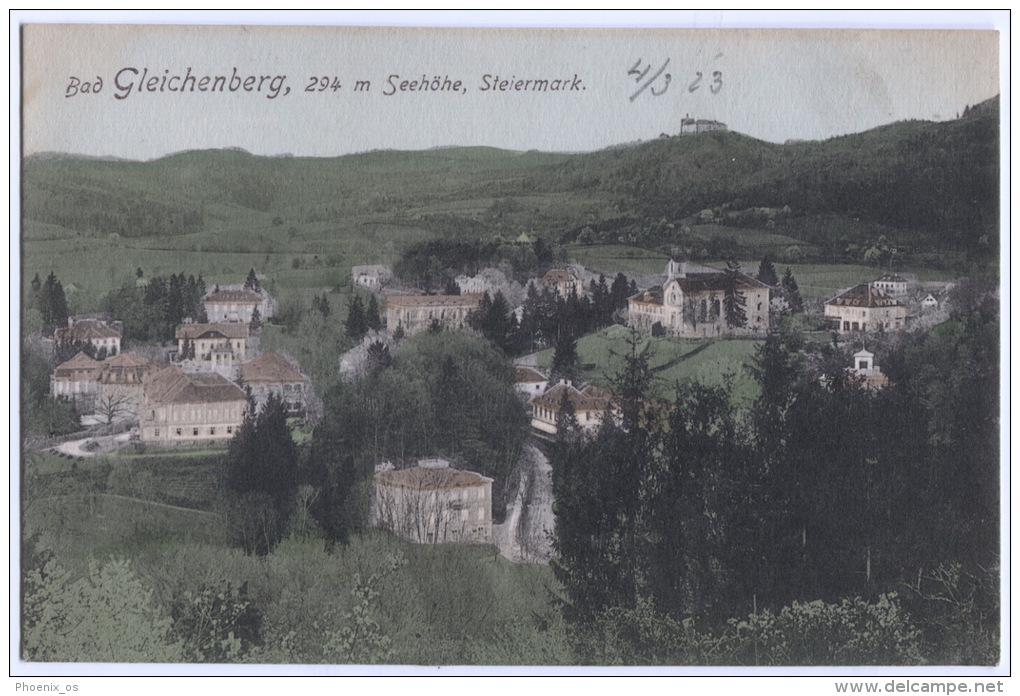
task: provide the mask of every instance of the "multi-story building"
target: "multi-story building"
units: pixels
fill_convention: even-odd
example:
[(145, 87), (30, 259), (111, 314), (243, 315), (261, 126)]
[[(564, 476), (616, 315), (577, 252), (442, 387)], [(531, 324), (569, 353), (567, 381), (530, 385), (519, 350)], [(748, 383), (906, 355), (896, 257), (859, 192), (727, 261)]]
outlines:
[(58, 328), (54, 333), (54, 341), (58, 343), (73, 343), (90, 344), (94, 347), (96, 354), (103, 357), (117, 355), (121, 350), (122, 332), (118, 325), (113, 325), (103, 320), (92, 318), (76, 319), (70, 316), (67, 327)]
[(94, 399), (98, 393), (98, 384), (97, 380), (102, 366), (101, 362), (90, 357), (83, 352), (79, 352), (75, 356), (56, 367), (50, 379), (50, 392), (53, 397), (79, 398)]
[(309, 381), (299, 370), (280, 354), (274, 351), (269, 351), (240, 366), (240, 376), (244, 385), (251, 388), (252, 395), (260, 409), (270, 394), (274, 394), (280, 399), (288, 413), (292, 415), (301, 415), (305, 413), (310, 387)]
[[(688, 272), (686, 260), (679, 254), (674, 253), (667, 265), (665, 281), (628, 299), (628, 325), (639, 330), (651, 331), (658, 325), (665, 334), (687, 337), (713, 337), (728, 334), (764, 333), (769, 325), (770, 289), (768, 285), (740, 272), (732, 274), (722, 271)], [(727, 291), (732, 291), (742, 298), (745, 321), (742, 326), (731, 324), (726, 315), (725, 305)]]
[(563, 269), (551, 269), (535, 282), (540, 289), (549, 288), (553, 289), (562, 297), (566, 299), (572, 296), (581, 297), (585, 295), (584, 282), (573, 268), (569, 268)]
[(374, 291), (380, 290), (384, 286), (392, 279), (392, 273), (388, 267), (381, 265), (365, 265), (352, 267), (352, 280), (355, 284)]
[(178, 345), (178, 359), (182, 361), (188, 360), (207, 364), (210, 369), (215, 371), (219, 368), (231, 368), (245, 360), (249, 333), (248, 324), (235, 322), (221, 322), (219, 323), (186, 323), (181, 325), (176, 334)]
[(398, 536), (414, 543), (431, 544), (450, 542), (492, 543), (492, 479), (473, 472), (438, 466), (417, 466), (412, 468), (380, 471), (374, 475), (373, 518), (375, 525), (391, 531)]
[(458, 330), (466, 328), (468, 315), (478, 308), (484, 295), (475, 293), (456, 295), (386, 295), (386, 312), (387, 328), (391, 333), (401, 327), (407, 336), (428, 328), (435, 322), (444, 327)]
[(96, 406), (96, 412), (106, 416), (107, 420), (135, 417), (139, 414), (143, 401), (143, 386), (145, 378), (160, 367), (148, 358), (131, 353), (122, 353), (102, 361), (97, 379), (98, 387)]
[(140, 418), (140, 439), (145, 443), (164, 444), (225, 440), (232, 438), (243, 419), (247, 403), (245, 393), (235, 384), (218, 374), (187, 374), (178, 366), (170, 366), (147, 376), (144, 386), (144, 402)]
[(882, 276), (882, 277), (872, 282), (872, 286), (882, 291), (886, 296), (896, 298), (907, 296), (909, 280), (899, 275), (891, 274)]
[(872, 333), (904, 330), (906, 323), (907, 307), (897, 300), (887, 296), (880, 289), (868, 284), (859, 284), (825, 302), (824, 316), (828, 318), (837, 332), (846, 333), (859, 331)]
[(532, 428), (553, 435), (558, 434), (557, 421), (564, 408), (564, 400), (569, 402), (579, 426), (584, 431), (592, 432), (602, 424), (605, 414), (609, 413), (615, 418), (619, 418), (620, 411), (609, 392), (593, 385), (589, 385), (580, 391), (569, 382), (561, 382), (544, 393), (531, 399), (530, 404), (532, 408)]
[(209, 323), (242, 322), (246, 324), (251, 323), (254, 312), (258, 309), (260, 317), (264, 320), (274, 315), (272, 299), (265, 292), (257, 293), (244, 289), (220, 289), (212, 292), (203, 299), (207, 319)]

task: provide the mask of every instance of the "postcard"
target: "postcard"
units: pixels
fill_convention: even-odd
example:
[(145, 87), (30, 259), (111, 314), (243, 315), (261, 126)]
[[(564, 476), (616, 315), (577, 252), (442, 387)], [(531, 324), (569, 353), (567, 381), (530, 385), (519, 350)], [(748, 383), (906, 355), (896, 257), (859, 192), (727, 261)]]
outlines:
[(22, 673), (192, 673), (212, 666), (290, 674), (341, 670), (663, 668), (669, 673), (768, 674), (768, 670), (823, 666), (826, 674), (950, 664), (969, 676), (1003, 673), (1003, 534), (1000, 434), (1001, 122), (999, 32), (974, 29), (562, 28), (32, 23), (21, 26), (20, 294), (20, 462), (11, 468), (21, 517), (14, 657)]

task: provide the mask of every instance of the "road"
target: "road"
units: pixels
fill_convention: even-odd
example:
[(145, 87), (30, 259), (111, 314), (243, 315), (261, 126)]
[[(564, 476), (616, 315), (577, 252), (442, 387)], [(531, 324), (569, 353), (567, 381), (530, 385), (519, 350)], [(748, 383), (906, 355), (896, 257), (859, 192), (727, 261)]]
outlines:
[(553, 553), (551, 536), (554, 528), (552, 481), (552, 469), (546, 457), (534, 443), (527, 443), (522, 455), (520, 484), (515, 499), (508, 507), (505, 522), (501, 525), (493, 525), (494, 540), (502, 555), (516, 563), (548, 563)]

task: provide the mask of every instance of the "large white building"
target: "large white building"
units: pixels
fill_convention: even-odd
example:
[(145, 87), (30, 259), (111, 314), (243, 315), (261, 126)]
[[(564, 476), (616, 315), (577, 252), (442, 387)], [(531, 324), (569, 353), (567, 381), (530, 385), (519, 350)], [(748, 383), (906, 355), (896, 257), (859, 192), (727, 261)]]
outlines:
[(884, 294), (882, 290), (868, 284), (859, 284), (826, 301), (823, 313), (833, 325), (834, 329), (840, 333), (861, 332), (869, 333), (899, 331), (904, 329), (906, 324), (907, 308), (904, 304)]
[(450, 542), (492, 543), (492, 479), (473, 472), (437, 466), (417, 466), (412, 468), (377, 472), (374, 477), (373, 521), (375, 525), (391, 531), (398, 536), (414, 543), (431, 544)]
[(256, 308), (263, 321), (275, 314), (273, 300), (265, 291), (257, 293), (244, 289), (220, 289), (209, 293), (203, 300), (206, 316), (209, 323), (216, 323), (237, 322), (250, 323)]
[(147, 443), (166, 444), (226, 440), (232, 438), (242, 421), (247, 404), (246, 395), (237, 385), (215, 373), (196, 375), (188, 375), (178, 366), (169, 366), (146, 377), (143, 393), (144, 402), (140, 418), (140, 440)]
[[(739, 272), (733, 277), (723, 271), (688, 272), (686, 260), (675, 252), (667, 265), (665, 281), (628, 299), (628, 325), (639, 330), (652, 331), (658, 323), (666, 334), (688, 337), (712, 337), (727, 334), (764, 333), (769, 326), (770, 286)], [(732, 283), (742, 299), (746, 321), (743, 326), (730, 326), (725, 313), (725, 300), (727, 289)]]
[(428, 328), (435, 322), (440, 326), (457, 330), (466, 328), (468, 315), (479, 307), (483, 294), (470, 293), (458, 295), (390, 295), (386, 297), (386, 311), (387, 329), (392, 334), (399, 326), (407, 336)]

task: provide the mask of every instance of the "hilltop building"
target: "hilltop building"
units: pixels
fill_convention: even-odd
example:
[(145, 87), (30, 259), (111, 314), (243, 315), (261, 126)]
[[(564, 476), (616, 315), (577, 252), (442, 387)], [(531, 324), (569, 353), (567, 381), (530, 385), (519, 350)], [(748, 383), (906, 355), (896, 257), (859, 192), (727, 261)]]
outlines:
[(725, 131), (729, 129), (726, 124), (715, 120), (705, 119), (696, 119), (692, 118), (687, 114), (681, 121), (680, 135), (720, 131)]
[(389, 530), (398, 536), (414, 543), (429, 544), (452, 542), (492, 543), (492, 479), (473, 472), (448, 468), (442, 460), (434, 460), (412, 468), (377, 471), (374, 477), (373, 525)]
[(218, 374), (188, 375), (178, 366), (169, 366), (146, 377), (143, 391), (144, 401), (140, 421), (141, 442), (163, 444), (224, 440), (232, 438), (242, 421), (247, 403), (245, 393), (235, 384)]
[(58, 328), (54, 333), (54, 339), (55, 343), (75, 342), (92, 345), (95, 349), (97, 354), (103, 356), (113, 356), (120, 353), (121, 347), (122, 332), (119, 322), (112, 324), (102, 320), (93, 318), (76, 319), (69, 316), (67, 327)]
[(250, 388), (258, 409), (262, 406), (270, 394), (275, 394), (282, 402), (289, 415), (301, 416), (305, 413), (310, 386), (309, 381), (299, 370), (280, 354), (274, 351), (269, 351), (261, 354), (252, 360), (240, 366), (240, 378), (244, 385)]
[[(628, 325), (641, 331), (652, 331), (657, 324), (668, 334), (686, 337), (712, 337), (728, 334), (760, 333), (767, 330), (769, 321), (770, 293), (769, 286), (743, 273), (737, 273), (734, 279), (723, 271), (689, 272), (685, 257), (675, 250), (666, 266), (666, 281), (628, 299)], [(747, 323), (742, 327), (731, 327), (727, 322), (724, 309), (724, 303), (727, 287), (733, 282), (745, 301), (744, 308)]]
[(840, 333), (859, 332), (885, 332), (902, 330), (906, 325), (907, 307), (897, 300), (886, 296), (882, 290), (867, 284), (859, 284), (825, 302), (824, 315), (832, 324), (834, 329)]
[(483, 298), (483, 294), (470, 293), (458, 295), (390, 295), (386, 297), (386, 312), (387, 328), (392, 334), (399, 326), (408, 336), (430, 327), (433, 321), (446, 328), (461, 330), (467, 326), (467, 318), (470, 313), (478, 308)]

